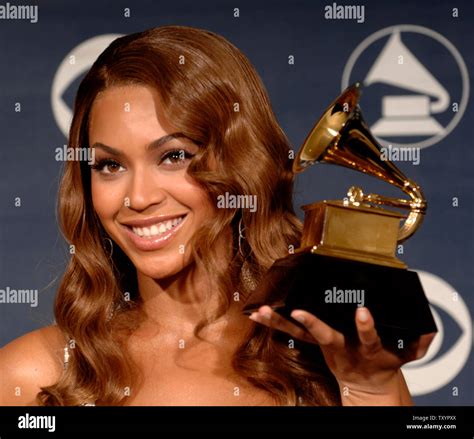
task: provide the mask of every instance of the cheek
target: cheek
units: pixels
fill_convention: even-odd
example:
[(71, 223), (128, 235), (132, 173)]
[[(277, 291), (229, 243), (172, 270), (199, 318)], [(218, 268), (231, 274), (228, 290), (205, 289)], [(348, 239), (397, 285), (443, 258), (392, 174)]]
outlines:
[(195, 182), (190, 181), (186, 178), (176, 182), (176, 184), (170, 192), (173, 198), (193, 211), (195, 216), (201, 218), (201, 217), (206, 218), (213, 215), (212, 214), (215, 210), (216, 206), (209, 197), (206, 189), (200, 186)]
[[(192, 211), (196, 220), (201, 222), (214, 216), (216, 205), (210, 200), (205, 188), (199, 185), (187, 175), (160, 175), (156, 182), (156, 192), (164, 191), (166, 200), (162, 206), (156, 205), (154, 213), (172, 213), (179, 210), (178, 205), (186, 207)], [(133, 208), (133, 203), (127, 197), (128, 192), (127, 187), (127, 179), (124, 178), (116, 181), (103, 181), (97, 177), (92, 176), (91, 181), (91, 190), (93, 206), (103, 225), (107, 230), (111, 225), (120, 210)], [(150, 206), (151, 210), (154, 202), (150, 201)]]
[(124, 191), (121, 185), (114, 184), (113, 185), (102, 182), (92, 176), (91, 183), (91, 190), (93, 206), (97, 214), (105, 226), (108, 220), (112, 220), (116, 214), (125, 203)]

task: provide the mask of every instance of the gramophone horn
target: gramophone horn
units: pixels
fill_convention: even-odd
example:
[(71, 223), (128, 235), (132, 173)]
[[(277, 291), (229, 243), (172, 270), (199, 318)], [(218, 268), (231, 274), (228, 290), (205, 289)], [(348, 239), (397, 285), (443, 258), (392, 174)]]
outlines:
[(349, 168), (378, 178), (399, 188), (409, 196), (409, 200), (405, 199), (391, 198), (375, 194), (364, 195), (361, 190), (355, 192), (359, 198), (352, 200), (358, 203), (369, 203), (406, 209), (410, 211), (399, 232), (398, 241), (402, 242), (413, 234), (421, 223), (426, 210), (426, 201), (420, 188), (416, 183), (409, 179), (390, 161), (381, 159), (381, 147), (372, 135), (362, 116), (360, 108), (358, 104), (361, 92), (361, 86), (359, 82), (350, 87), (335, 101), (331, 105), (315, 125), (303, 144), (293, 164), (293, 172), (298, 173), (315, 163), (330, 163)]

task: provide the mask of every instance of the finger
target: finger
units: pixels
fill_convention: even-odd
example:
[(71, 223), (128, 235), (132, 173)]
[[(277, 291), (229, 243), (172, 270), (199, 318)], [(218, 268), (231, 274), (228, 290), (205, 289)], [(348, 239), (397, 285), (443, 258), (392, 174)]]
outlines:
[(341, 333), (335, 330), (314, 315), (306, 311), (300, 310), (295, 310), (291, 313), (291, 317), (303, 324), (308, 331), (314, 338), (318, 344), (322, 346), (343, 347), (345, 342), (344, 337)]
[(265, 325), (273, 329), (279, 330), (284, 332), (297, 339), (312, 343), (316, 343), (312, 336), (304, 329), (292, 323), (267, 306), (266, 305), (259, 308), (258, 312), (252, 313), (249, 318), (257, 322)]
[(355, 318), (357, 331), (360, 343), (364, 347), (366, 351), (374, 350), (382, 347), (381, 340), (379, 336), (375, 327), (375, 323), (373, 318), (369, 310), (365, 307), (359, 307), (356, 311), (356, 316)]
[(437, 333), (433, 332), (434, 333), (425, 334), (420, 337), (419, 342), (416, 353), (416, 359), (419, 359), (423, 357), (426, 353), (430, 345)]

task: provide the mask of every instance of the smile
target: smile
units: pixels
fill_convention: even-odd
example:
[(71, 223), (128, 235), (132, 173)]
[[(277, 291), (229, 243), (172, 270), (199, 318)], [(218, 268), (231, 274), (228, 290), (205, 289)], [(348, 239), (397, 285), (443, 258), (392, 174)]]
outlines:
[(133, 233), (140, 237), (151, 238), (163, 235), (164, 234), (180, 224), (184, 220), (184, 216), (167, 221), (155, 223), (149, 227), (131, 227)]
[(153, 218), (145, 220), (138, 220), (127, 223), (123, 223), (122, 226), (130, 242), (139, 250), (144, 251), (152, 251), (160, 249), (166, 246), (182, 227), (186, 220), (187, 214), (171, 217)]

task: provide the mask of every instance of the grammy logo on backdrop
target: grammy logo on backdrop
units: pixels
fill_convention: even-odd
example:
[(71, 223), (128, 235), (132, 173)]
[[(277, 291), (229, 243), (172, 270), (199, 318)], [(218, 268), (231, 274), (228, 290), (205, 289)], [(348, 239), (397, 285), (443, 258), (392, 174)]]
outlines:
[[(244, 313), (250, 314), (264, 304), (269, 305), (283, 316), (291, 320), (290, 314), (293, 309), (303, 309), (312, 313), (350, 338), (357, 336), (354, 319), (356, 306), (367, 306), (373, 315), (378, 333), (386, 346), (400, 346), (400, 341), (408, 343), (423, 334), (435, 332), (437, 329), (417, 273), (409, 270), (405, 264), (395, 256), (397, 244), (409, 238), (421, 224), (426, 210), (426, 202), (420, 187), (404, 175), (392, 162), (381, 160), (381, 147), (373, 137), (360, 112), (359, 102), (361, 85), (357, 83), (344, 91), (330, 106), (313, 128), (303, 144), (293, 164), (293, 171), (298, 174), (316, 162), (339, 165), (374, 176), (401, 189), (409, 198), (392, 198), (375, 194), (365, 194), (359, 187), (350, 187), (346, 200), (322, 201), (303, 206), (305, 217), (301, 244), (296, 252), (275, 262), (244, 307)], [(408, 211), (407, 216), (379, 206), (389, 206)]]
[[(399, 32), (395, 30), (365, 78), (364, 83), (367, 87), (378, 82), (388, 84), (409, 90), (417, 94), (397, 96), (384, 96), (382, 100), (382, 117), (371, 128), (371, 132), (376, 136), (414, 136), (443, 134), (444, 128), (430, 115), (443, 112), (449, 107), (450, 97), (447, 91), (403, 43)], [(396, 62), (400, 59), (408, 67), (403, 69), (397, 68)], [(430, 97), (437, 99), (430, 103)]]

